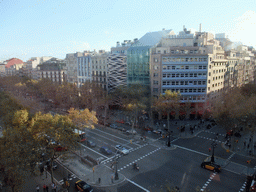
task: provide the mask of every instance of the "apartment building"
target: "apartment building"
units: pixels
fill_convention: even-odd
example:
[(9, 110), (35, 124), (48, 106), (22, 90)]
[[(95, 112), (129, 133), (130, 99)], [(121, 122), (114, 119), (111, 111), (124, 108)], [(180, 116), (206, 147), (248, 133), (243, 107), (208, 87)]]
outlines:
[(87, 81), (91, 82), (92, 80), (92, 54), (95, 52), (85, 51), (82, 53), (78, 52), (76, 53), (77, 59), (77, 83), (78, 87), (80, 87)]
[(49, 78), (51, 81), (56, 82), (60, 84), (66, 81), (67, 77), (66, 73), (66, 65), (65, 60), (63, 60), (55, 58), (52, 58), (47, 61), (37, 66), (39, 73), (40, 78)]
[(134, 39), (134, 41), (128, 40), (124, 40), (124, 42), (120, 44), (120, 42), (117, 42), (116, 47), (112, 47), (111, 50), (111, 52), (108, 58), (108, 74), (107, 72), (108, 91), (113, 91), (116, 87), (124, 85), (128, 84), (127, 83), (127, 51), (134, 42), (135, 44), (138, 40), (139, 39)]
[(24, 66), (24, 62), (22, 60), (15, 58), (11, 58), (13, 59), (10, 59), (4, 62), (5, 66), (5, 75), (10, 76), (18, 75), (19, 69), (22, 68), (23, 64)]
[(77, 61), (78, 63), (77, 54), (78, 53), (68, 53), (70, 54), (66, 54), (66, 59), (65, 57), (66, 62), (67, 72), (67, 80), (68, 82), (73, 84), (77, 84), (78, 81), (77, 78), (78, 71), (77, 70), (78, 66)]
[(94, 81), (97, 85), (105, 90), (107, 90), (107, 78), (108, 66), (108, 62), (109, 52), (105, 52), (105, 50), (99, 50), (98, 53), (96, 52), (93, 53), (91, 57), (92, 73), (92, 81)]

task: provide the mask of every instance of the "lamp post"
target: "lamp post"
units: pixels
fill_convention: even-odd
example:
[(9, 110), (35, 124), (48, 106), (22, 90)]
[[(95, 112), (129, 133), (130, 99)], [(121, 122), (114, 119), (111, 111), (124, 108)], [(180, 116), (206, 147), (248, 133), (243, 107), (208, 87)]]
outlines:
[(115, 180), (118, 180), (119, 178), (117, 170), (118, 158), (117, 156), (116, 160), (116, 164), (115, 175)]
[(211, 162), (215, 162), (214, 159), (214, 150), (217, 145), (217, 144), (214, 140), (212, 144), (211, 143), (212, 147), (212, 153)]

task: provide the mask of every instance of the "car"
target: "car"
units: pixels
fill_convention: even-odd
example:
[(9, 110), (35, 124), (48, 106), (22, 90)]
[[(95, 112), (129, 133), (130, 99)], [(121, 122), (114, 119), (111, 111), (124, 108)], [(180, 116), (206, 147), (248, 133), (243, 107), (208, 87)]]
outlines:
[(125, 123), (124, 120), (116, 120), (117, 124), (118, 123), (124, 124)]
[(234, 135), (235, 137), (239, 137), (240, 139), (241, 135), (240, 132), (235, 132)]
[(161, 134), (163, 131), (159, 129), (157, 130), (153, 130), (153, 133), (157, 134)]
[(147, 131), (153, 131), (153, 128), (149, 127), (145, 127), (144, 130)]
[(95, 147), (96, 145), (93, 141), (89, 140), (87, 140), (86, 143), (87, 146), (90, 147)]
[(116, 129), (119, 127), (115, 124), (111, 124), (110, 127)]
[(131, 122), (127, 121), (126, 120), (125, 125), (127, 125), (131, 126), (133, 124)]
[(77, 180), (79, 181), (75, 182), (75, 188), (81, 192), (93, 192), (93, 189), (90, 185), (83, 181), (81, 180)]
[(226, 134), (226, 135), (231, 136), (233, 136), (233, 130), (228, 130)]
[(112, 153), (112, 152), (108, 147), (102, 146), (100, 149), (101, 152), (107, 155), (111, 155)]
[(211, 161), (204, 161), (203, 163), (202, 161), (201, 167), (206, 169), (211, 170), (215, 172), (218, 172), (219, 173), (221, 168), (220, 165), (217, 164)]
[(134, 130), (127, 130), (126, 133), (129, 134), (134, 134), (134, 135), (138, 133)]
[(123, 155), (127, 155), (129, 152), (129, 150), (124, 147), (120, 145), (116, 145), (115, 148), (117, 152), (123, 154)]
[(117, 129), (123, 132), (126, 132), (126, 129), (122, 127), (118, 127)]

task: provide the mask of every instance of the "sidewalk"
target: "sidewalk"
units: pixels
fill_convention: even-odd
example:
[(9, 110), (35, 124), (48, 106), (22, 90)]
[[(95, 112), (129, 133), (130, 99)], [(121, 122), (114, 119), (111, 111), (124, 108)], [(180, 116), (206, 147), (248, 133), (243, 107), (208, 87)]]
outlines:
[(110, 191), (116, 191), (117, 186), (121, 185), (126, 180), (125, 176), (119, 173), (118, 174), (118, 179), (115, 179), (115, 175), (114, 171), (110, 168), (103, 164), (100, 164), (93, 167), (90, 167), (89, 165), (82, 163), (81, 159), (77, 156), (74, 154), (70, 154), (70, 158), (65, 159), (59, 159), (59, 160), (63, 165), (67, 167), (80, 179), (86, 182), (93, 187), (100, 189), (106, 189), (106, 188)]

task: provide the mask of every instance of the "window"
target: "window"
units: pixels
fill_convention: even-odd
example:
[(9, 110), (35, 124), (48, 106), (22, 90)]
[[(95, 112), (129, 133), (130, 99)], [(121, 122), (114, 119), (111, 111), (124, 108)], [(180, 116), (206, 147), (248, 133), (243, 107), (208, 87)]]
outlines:
[(210, 91), (210, 87), (208, 87), (208, 91)]
[(189, 81), (189, 84), (193, 84), (193, 81)]
[(185, 66), (185, 69), (189, 69), (189, 66)]
[(166, 78), (167, 74), (166, 76), (166, 73), (163, 73), (163, 78)]
[(154, 62), (157, 63), (158, 61), (158, 59), (156, 58), (154, 58)]
[(176, 77), (180, 77), (180, 74), (178, 73), (177, 72)]
[(180, 85), (184, 85), (184, 81), (182, 81), (181, 80)]
[(194, 81), (194, 85), (197, 85), (197, 81)]
[(167, 82), (165, 81), (163, 81), (163, 85), (166, 85)]
[(215, 77), (213, 77), (213, 82), (215, 79)]
[(185, 77), (188, 77), (188, 73), (185, 73)]
[(197, 77), (197, 73), (194, 73), (194, 77)]
[(176, 81), (176, 85), (179, 85), (179, 81)]
[(200, 64), (199, 69), (202, 69), (202, 66)]
[(209, 72), (209, 76), (211, 76), (211, 72)]
[(202, 89), (202, 92), (205, 92), (205, 89)]
[(193, 73), (190, 73), (190, 77), (193, 77)]
[(163, 70), (166, 70), (167, 67), (165, 66), (163, 66)]
[(158, 92), (158, 88), (153, 88), (153, 92), (155, 93)]
[(198, 89), (198, 92), (201, 92), (201, 89)]
[(172, 70), (175, 70), (175, 66), (172, 66)]
[(185, 91), (182, 89), (180, 89), (180, 92), (183, 93)]
[(211, 69), (211, 65), (209, 65), (209, 69)]
[[(158, 73), (154, 73), (153, 75), (154, 77), (158, 77)], [(165, 75), (166, 75), (166, 74), (165, 73)]]
[(184, 74), (183, 73), (179, 74), (182, 76), (180, 77), (184, 77)]
[(158, 85), (158, 81), (155, 81), (154, 79), (153, 83), (154, 85)]
[(205, 85), (206, 83), (206, 81), (202, 81), (202, 84)]
[(198, 81), (198, 85), (201, 85), (201, 81)]
[(189, 92), (192, 92), (192, 89), (189, 89)]
[(188, 89), (184, 89), (185, 92), (188, 92)]
[(193, 92), (197, 92), (197, 89), (193, 89)]
[(155, 65), (154, 68), (156, 71), (158, 68), (158, 66)]
[(185, 81), (185, 85), (188, 85), (188, 81)]
[(175, 81), (172, 81), (172, 85), (175, 85)]
[(170, 85), (170, 81), (167, 81), (167, 85)]
[(203, 66), (203, 69), (206, 69), (206, 66)]
[(173, 72), (172, 77), (175, 77), (175, 74)]

